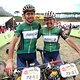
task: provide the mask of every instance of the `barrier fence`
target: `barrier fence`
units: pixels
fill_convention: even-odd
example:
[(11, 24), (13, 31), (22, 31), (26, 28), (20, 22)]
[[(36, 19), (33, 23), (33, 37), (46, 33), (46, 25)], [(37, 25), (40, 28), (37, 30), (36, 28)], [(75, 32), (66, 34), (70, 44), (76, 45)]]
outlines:
[(77, 37), (80, 38), (80, 30), (72, 29), (70, 35), (71, 36)]
[(0, 47), (1, 47), (10, 42), (11, 42), (12, 39), (14, 35), (14, 31), (7, 31), (4, 33), (0, 34)]

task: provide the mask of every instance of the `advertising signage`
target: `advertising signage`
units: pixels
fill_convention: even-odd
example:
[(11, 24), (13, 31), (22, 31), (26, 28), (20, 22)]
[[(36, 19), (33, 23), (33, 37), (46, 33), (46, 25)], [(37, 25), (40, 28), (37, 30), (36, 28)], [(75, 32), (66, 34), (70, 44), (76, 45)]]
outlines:
[(60, 14), (58, 12), (56, 15), (56, 18), (80, 18), (80, 14), (64, 14), (66, 13), (62, 14), (64, 13)]

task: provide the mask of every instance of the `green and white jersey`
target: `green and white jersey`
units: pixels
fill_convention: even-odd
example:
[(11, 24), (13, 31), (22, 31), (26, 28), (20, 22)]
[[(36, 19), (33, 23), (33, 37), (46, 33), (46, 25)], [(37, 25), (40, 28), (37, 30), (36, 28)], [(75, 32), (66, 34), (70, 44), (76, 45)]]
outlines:
[(42, 35), (44, 43), (44, 50), (47, 51), (51, 52), (54, 51), (59, 51), (60, 46), (58, 42), (60, 36), (62, 36), (63, 39), (66, 39), (67, 37), (63, 35), (63, 31), (59, 28), (55, 27), (53, 27), (50, 29), (49, 29), (46, 27), (45, 27), (41, 29), (39, 33), (39, 35)]
[(40, 23), (36, 21), (32, 22), (31, 24), (24, 22), (26, 23), (23, 23), (17, 27), (15, 32), (15, 36), (20, 37), (21, 37), (20, 44), (19, 42), (19, 47), (17, 51), (18, 54), (27, 53), (31, 53), (35, 52), (36, 48), (36, 44), (38, 36), (39, 31), (41, 27)]

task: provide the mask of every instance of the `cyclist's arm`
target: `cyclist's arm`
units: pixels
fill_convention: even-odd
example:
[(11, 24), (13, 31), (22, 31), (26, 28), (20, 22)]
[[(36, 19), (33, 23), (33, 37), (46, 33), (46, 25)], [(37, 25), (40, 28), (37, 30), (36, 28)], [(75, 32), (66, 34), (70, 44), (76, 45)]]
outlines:
[(59, 34), (64, 40), (68, 38), (67, 34), (66, 36), (63, 29), (61, 28), (59, 32)]
[(21, 34), (21, 31), (17, 28), (15, 32), (14, 31), (14, 36), (12, 42), (10, 43), (9, 50), (8, 60), (7, 61), (6, 68), (9, 75), (12, 75), (13, 71), (13, 57), (15, 45), (17, 42)]
[(8, 59), (13, 59), (13, 57), (15, 45), (17, 42), (19, 38), (16, 36), (14, 36), (12, 42), (10, 44), (9, 48), (9, 52)]
[(13, 71), (13, 59), (14, 49), (15, 45), (18, 40), (18, 37), (15, 36), (10, 44), (9, 49), (8, 59), (6, 64), (6, 68), (9, 75), (9, 76), (12, 75)]
[(73, 41), (68, 38), (65, 40), (72, 48), (74, 48), (79, 54), (80, 56), (80, 49)]
[(64, 30), (60, 30), (60, 34), (63, 39), (73, 48), (80, 54), (80, 49), (73, 41), (68, 38), (69, 37), (65, 35), (63, 31)]
[(19, 25), (17, 28), (16, 26), (16, 31), (14, 32), (14, 36), (12, 41), (9, 47), (9, 54), (8, 59), (13, 59), (13, 56), (15, 45), (16, 44), (18, 40), (21, 35), (21, 33), (22, 33), (20, 29), (21, 29)]

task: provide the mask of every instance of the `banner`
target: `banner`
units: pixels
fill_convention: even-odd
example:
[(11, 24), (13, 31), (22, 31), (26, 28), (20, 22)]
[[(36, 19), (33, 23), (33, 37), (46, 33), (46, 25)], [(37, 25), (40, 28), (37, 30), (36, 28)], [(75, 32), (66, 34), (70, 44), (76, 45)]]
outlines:
[(0, 34), (0, 47), (1, 47), (10, 42), (11, 42), (12, 39), (14, 35), (14, 31), (7, 31), (4, 33)]
[(72, 29), (70, 35), (70, 36), (79, 37), (80, 39), (80, 30), (74, 29)]

